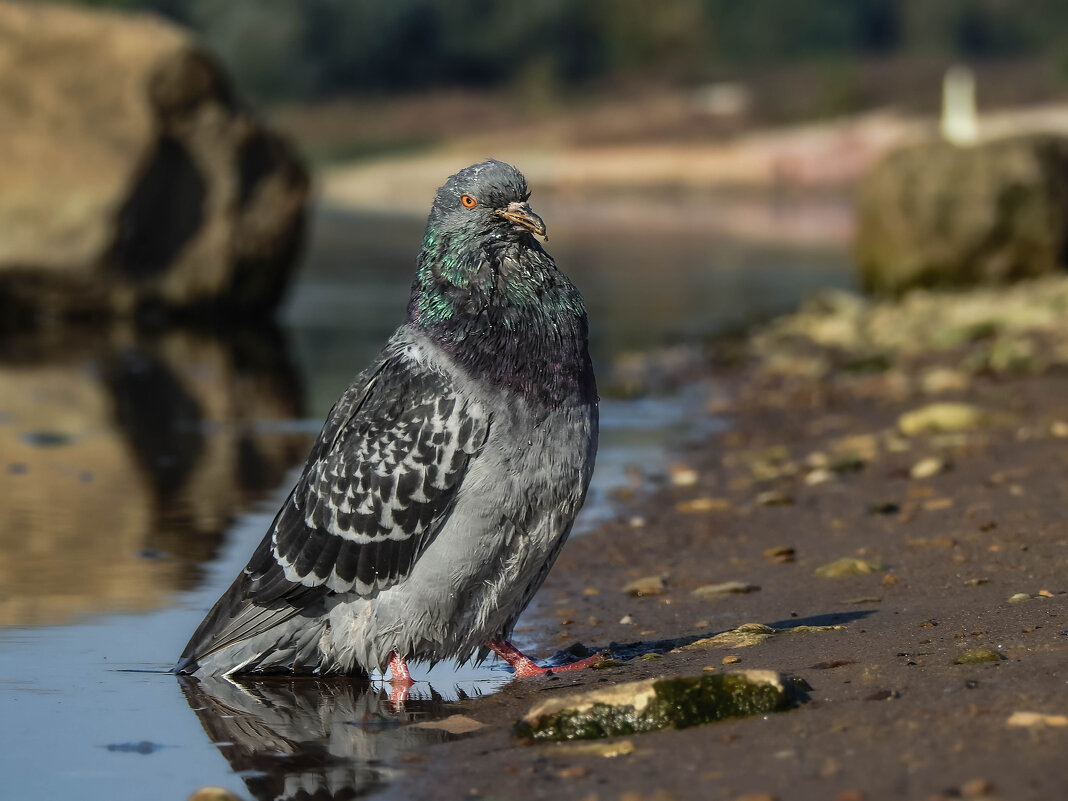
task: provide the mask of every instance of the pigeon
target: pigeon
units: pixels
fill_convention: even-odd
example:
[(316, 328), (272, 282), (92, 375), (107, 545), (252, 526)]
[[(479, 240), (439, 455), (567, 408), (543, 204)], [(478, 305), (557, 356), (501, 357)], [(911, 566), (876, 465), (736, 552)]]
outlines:
[[(519, 678), (547, 672), (508, 642), (517, 619), (539, 589), (567, 538), (587, 492), (596, 456), (599, 402), (588, 346), (588, 323), (583, 297), (535, 237), (547, 240), (544, 222), (530, 207), (525, 177), (512, 165), (490, 159), (457, 172), (437, 191), (428, 219), (406, 316), (370, 367), (358, 375), (331, 410), (297, 482), (245, 568), (195, 631), (174, 671), (203, 677), (254, 674), (365, 675), (389, 667), (395, 687), (413, 684), (407, 661), (485, 660), (492, 651), (508, 662)], [(580, 669), (603, 659), (597, 654), (550, 670)]]

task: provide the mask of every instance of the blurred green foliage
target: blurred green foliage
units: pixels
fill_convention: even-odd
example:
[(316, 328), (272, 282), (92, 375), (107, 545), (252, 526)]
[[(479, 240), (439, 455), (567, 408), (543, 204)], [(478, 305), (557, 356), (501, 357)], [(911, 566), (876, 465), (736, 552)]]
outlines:
[(223, 58), (243, 88), (263, 101), (458, 85), (481, 86), (519, 85), (535, 93), (554, 94), (563, 88), (646, 73), (665, 78), (697, 81), (732, 77), (740, 71), (804, 60), (826, 60), (903, 53), (984, 59), (1032, 53), (1047, 56), (1065, 69), (1063, 54), (1068, 43), (1068, 4), (1060, 0), (526, 0), (517, 4), (478, 0), (83, 0), (83, 4), (155, 11), (195, 29)]

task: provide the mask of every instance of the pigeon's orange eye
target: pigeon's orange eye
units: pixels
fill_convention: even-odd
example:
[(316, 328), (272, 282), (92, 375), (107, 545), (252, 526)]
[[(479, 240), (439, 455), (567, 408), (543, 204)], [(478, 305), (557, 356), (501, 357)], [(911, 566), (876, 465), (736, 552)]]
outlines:
[(472, 208), (476, 206), (477, 202), (475, 198), (467, 194), (461, 195), (461, 202), (464, 207), (468, 208)]

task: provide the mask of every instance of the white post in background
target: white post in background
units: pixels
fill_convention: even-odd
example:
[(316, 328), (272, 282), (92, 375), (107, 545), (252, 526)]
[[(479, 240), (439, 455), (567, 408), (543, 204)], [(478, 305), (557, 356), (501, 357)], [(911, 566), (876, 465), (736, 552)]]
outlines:
[(941, 122), (941, 133), (945, 140), (959, 147), (967, 147), (975, 144), (979, 138), (975, 91), (975, 79), (972, 70), (962, 65), (955, 65), (947, 70), (943, 83), (943, 102)]

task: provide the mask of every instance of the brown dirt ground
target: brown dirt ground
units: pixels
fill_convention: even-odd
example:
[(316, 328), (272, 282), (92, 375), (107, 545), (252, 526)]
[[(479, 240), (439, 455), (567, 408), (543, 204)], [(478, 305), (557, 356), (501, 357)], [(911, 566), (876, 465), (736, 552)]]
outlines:
[[(826, 391), (817, 383), (757, 392), (739, 375), (729, 408), (733, 428), (679, 455), (699, 476), (692, 487), (665, 486), (620, 503), (620, 519), (570, 541), (539, 596), (533, 632), (549, 651), (578, 641), (592, 648), (640, 641), (651, 654), (665, 638), (691, 640), (754, 621), (779, 626), (841, 623), (840, 630), (778, 636), (749, 649), (668, 651), (659, 658), (632, 658), (619, 668), (516, 681), (494, 696), (458, 703), (456, 711), (486, 724), (485, 728), (415, 756), (389, 795), (400, 798), (545, 798), (596, 801), (667, 801), (671, 799), (924, 799), (965, 797), (1016, 799), (1068, 799), (1068, 727), (1017, 728), (1006, 725), (1013, 711), (1068, 714), (1068, 438), (1068, 374), (975, 381), (962, 399), (1012, 416), (1013, 422), (950, 436), (925, 435), (907, 439), (891, 435), (899, 414), (923, 403), (914, 398), (900, 401), (868, 384), (863, 392)], [(510, 725), (545, 694), (655, 676), (723, 671), (723, 657), (737, 657), (739, 668), (767, 668), (803, 677), (813, 687), (810, 703), (786, 713), (633, 736), (634, 753), (612, 758), (578, 754), (567, 744), (526, 745), (511, 736)], [(834, 442), (855, 433), (897, 444), (869, 455), (857, 469), (817, 484), (805, 483), (805, 459), (815, 452), (834, 453)], [(884, 571), (835, 579), (814, 576), (815, 568), (847, 555), (883, 562)], [(730, 580), (759, 584), (760, 591), (700, 601), (691, 594), (700, 585)], [(754, 478), (753, 457), (776, 445), (789, 451), (778, 477)], [(656, 574), (667, 581), (662, 595), (633, 598), (620, 589), (634, 578)], [(910, 467), (931, 454), (948, 461), (950, 470), (925, 479), (909, 478)], [(969, 648), (995, 648), (1005, 659), (996, 663), (954, 665), (955, 656)], [(697, 513), (680, 511), (676, 505), (700, 497), (726, 499), (730, 508)], [(771, 488), (794, 500), (788, 505), (759, 505), (755, 497)], [(794, 547), (797, 561), (777, 563), (763, 553), (779, 546)], [(1017, 592), (1035, 596), (1021, 603), (1006, 601)], [(637, 514), (646, 520), (640, 528), (628, 523)]]

